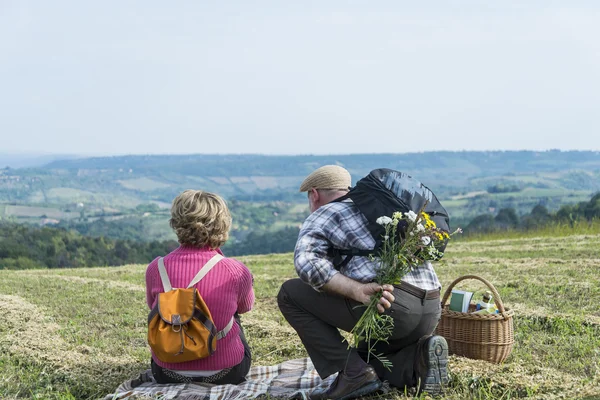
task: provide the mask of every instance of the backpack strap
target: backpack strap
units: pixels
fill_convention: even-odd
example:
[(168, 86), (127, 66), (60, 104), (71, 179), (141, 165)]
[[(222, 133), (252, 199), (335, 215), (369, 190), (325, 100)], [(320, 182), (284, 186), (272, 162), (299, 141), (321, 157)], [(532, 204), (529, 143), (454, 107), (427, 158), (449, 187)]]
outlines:
[(204, 278), (207, 273), (221, 260), (225, 257), (218, 253), (210, 259), (203, 267), (201, 267), (199, 271), (187, 287), (188, 288), (190, 288), (196, 285), (200, 280)]
[[(374, 250), (345, 249), (341, 249), (332, 247), (328, 249), (328, 255), (333, 258), (334, 269), (339, 271), (347, 265), (354, 256), (368, 256), (374, 253)], [(348, 199), (352, 200), (354, 202), (349, 192), (344, 195), (331, 201), (330, 203), (338, 202), (342, 202)]]
[[(187, 287), (190, 288), (198, 283), (219, 261), (224, 258), (221, 254), (216, 254), (202, 267)], [(165, 267), (163, 257), (158, 258), (158, 268), (161, 280), (163, 286), (164, 292), (168, 292), (172, 290), (172, 286)]]
[(334, 268), (339, 271), (347, 265), (354, 256), (360, 256), (365, 257), (376, 254), (376, 250), (365, 250), (353, 248), (349, 249), (330, 248), (328, 251), (328, 255), (333, 258)]
[[(205, 277), (216, 264), (224, 258), (221, 254), (216, 254), (202, 267), (194, 278), (187, 287), (190, 288), (197, 284), (201, 280)], [(233, 315), (225, 328), (218, 332), (216, 336), (217, 340), (224, 338), (229, 332), (233, 328), (234, 318)]]
[(158, 268), (164, 292), (168, 292), (172, 290), (172, 288), (164, 263), (163, 257), (158, 258)]
[(229, 332), (232, 329), (234, 321), (234, 317), (232, 316), (229, 322), (225, 328), (217, 333), (217, 337), (216, 335), (217, 340), (219, 340), (225, 337)]

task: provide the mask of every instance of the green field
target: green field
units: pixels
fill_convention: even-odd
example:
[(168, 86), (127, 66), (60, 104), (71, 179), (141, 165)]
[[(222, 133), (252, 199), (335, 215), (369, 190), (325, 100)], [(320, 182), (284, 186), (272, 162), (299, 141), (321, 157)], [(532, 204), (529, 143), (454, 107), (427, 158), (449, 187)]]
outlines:
[(79, 217), (79, 212), (66, 212), (62, 211), (57, 207), (48, 207), (26, 206), (5, 205), (1, 207), (5, 210), (0, 209), (2, 212), (0, 215), (10, 216), (16, 218), (38, 218), (43, 217), (61, 219), (67, 219)]
[(127, 193), (114, 192), (110, 189), (96, 192), (68, 187), (54, 187), (46, 191), (46, 198), (47, 202), (55, 204), (65, 204), (82, 202), (87, 205), (100, 206), (112, 206), (122, 208), (133, 207), (144, 202), (134, 195)]
[[(444, 399), (599, 399), (600, 392), (600, 230), (591, 233), (587, 230), (566, 236), (545, 236), (459, 241), (449, 244), (446, 256), (436, 267), (444, 287), (457, 277), (468, 274), (480, 275), (495, 284), (506, 306), (515, 310), (515, 347), (507, 361), (500, 365), (451, 356), (451, 384)], [(0, 327), (0, 397), (52, 399), (97, 398), (112, 392), (122, 381), (133, 377), (148, 367), (149, 351), (145, 341), (147, 313), (144, 286), (144, 264), (120, 267), (56, 270), (0, 271), (0, 310), (4, 320)], [(251, 269), (255, 277), (256, 307), (243, 320), (256, 364), (267, 365), (306, 355), (299, 339), (278, 311), (275, 297), (281, 283), (295, 275), (290, 254), (239, 258)], [(484, 287), (476, 281), (467, 281), (460, 288), (482, 291)], [(391, 392), (379, 398), (410, 398), (410, 393)]]
[(169, 187), (169, 185), (149, 178), (143, 177), (141, 178), (124, 180), (118, 181), (124, 188), (134, 190), (145, 191), (149, 191), (158, 190)]

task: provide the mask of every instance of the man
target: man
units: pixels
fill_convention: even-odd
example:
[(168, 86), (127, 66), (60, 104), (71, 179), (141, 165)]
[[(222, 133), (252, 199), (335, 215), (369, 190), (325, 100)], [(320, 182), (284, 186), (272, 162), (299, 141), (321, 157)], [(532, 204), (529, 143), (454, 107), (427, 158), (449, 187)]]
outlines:
[[(447, 344), (442, 337), (431, 335), (440, 317), (440, 283), (429, 262), (407, 274), (400, 286), (380, 285), (373, 282), (378, 266), (377, 262), (365, 257), (355, 256), (339, 272), (335, 269), (332, 257), (329, 252), (330, 248), (372, 250), (376, 244), (367, 227), (367, 220), (350, 200), (332, 202), (348, 192), (351, 181), (349, 172), (337, 165), (320, 167), (306, 178), (299, 189), (307, 192), (311, 213), (303, 225), (296, 246), (294, 260), (299, 279), (288, 280), (282, 286), (278, 295), (279, 308), (292, 327), (297, 331), (320, 376), (324, 378), (335, 373), (340, 372), (331, 387), (324, 391), (314, 390), (310, 399), (350, 399), (374, 392), (382, 388), (381, 377), (397, 387), (415, 386), (437, 395), (447, 381)], [(390, 359), (393, 364), (392, 371), (388, 371), (371, 356), (369, 365), (364, 359), (367, 353), (364, 343), (358, 349), (348, 348), (337, 328), (350, 332), (363, 313), (372, 295), (383, 290), (383, 294), (377, 309), (395, 318), (394, 330), (388, 343), (380, 343), (374, 351)]]

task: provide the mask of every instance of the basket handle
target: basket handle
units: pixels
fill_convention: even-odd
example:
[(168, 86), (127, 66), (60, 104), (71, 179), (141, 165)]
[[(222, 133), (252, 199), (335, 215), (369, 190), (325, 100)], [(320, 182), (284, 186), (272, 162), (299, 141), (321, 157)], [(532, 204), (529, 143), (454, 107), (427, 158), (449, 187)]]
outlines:
[(478, 280), (482, 282), (491, 290), (494, 297), (494, 300), (497, 305), (499, 310), (502, 315), (505, 315), (506, 310), (499, 294), (495, 287), (491, 283), (485, 279), (481, 277), (474, 275), (465, 275), (454, 280), (450, 285), (445, 291), (445, 292), (441, 303), (443, 307), (447, 302), (455, 285), (464, 280), (471, 279)]

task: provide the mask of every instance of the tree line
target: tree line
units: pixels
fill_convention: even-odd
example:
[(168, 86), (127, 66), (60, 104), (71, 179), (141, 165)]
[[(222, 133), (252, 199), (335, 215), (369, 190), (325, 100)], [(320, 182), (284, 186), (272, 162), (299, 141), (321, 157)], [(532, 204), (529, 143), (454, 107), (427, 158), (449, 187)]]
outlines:
[(534, 230), (555, 223), (569, 224), (572, 225), (579, 221), (589, 221), (600, 218), (600, 192), (592, 196), (590, 200), (571, 205), (562, 206), (556, 213), (552, 213), (543, 205), (539, 204), (533, 207), (531, 211), (525, 215), (519, 216), (513, 208), (501, 208), (496, 215), (488, 214), (482, 214), (477, 216), (471, 220), (464, 230), (465, 234), (483, 233), (487, 233), (505, 230)]
[[(84, 236), (75, 231), (60, 228), (40, 227), (0, 221), (0, 269), (59, 268), (100, 266), (113, 266), (136, 263), (147, 263), (158, 256), (164, 255), (176, 248), (179, 244), (174, 241), (156, 241), (148, 242)], [(544, 205), (537, 205), (527, 214), (519, 216), (513, 208), (501, 208), (496, 215), (484, 214), (475, 217), (464, 229), (465, 234), (484, 233), (506, 230), (535, 230), (550, 224), (559, 223), (574, 224), (579, 221), (590, 221), (600, 218), (600, 193), (596, 193), (589, 201), (561, 207), (556, 213), (550, 213)], [(259, 231), (251, 232), (240, 242), (233, 238), (223, 246), (224, 253), (228, 256), (259, 254), (284, 253), (293, 251), (298, 235), (298, 227), (288, 227), (275, 232)]]
[(94, 237), (84, 236), (76, 232), (58, 228), (45, 227), (41, 228), (29, 225), (6, 222), (0, 222), (0, 269), (60, 268), (124, 265), (134, 263), (146, 263), (158, 256), (166, 254), (178, 246), (176, 241), (161, 241), (143, 242), (139, 241), (111, 239), (104, 237)]
[[(0, 223), (0, 269), (70, 268), (104, 266), (113, 266), (148, 263), (155, 258), (166, 254), (178, 247), (177, 241), (143, 241), (115, 239), (104, 237), (94, 237), (81, 235), (76, 231), (50, 227), (40, 227), (4, 221)], [(242, 242), (236, 242), (234, 238), (224, 245), (222, 250), (228, 256), (259, 254), (281, 253), (293, 251), (298, 234), (298, 228), (285, 228), (276, 232), (251, 232)]]
[(285, 253), (293, 251), (298, 237), (299, 229), (294, 227), (287, 227), (274, 232), (262, 231), (253, 231), (246, 236), (243, 241), (237, 242), (230, 241), (225, 244), (222, 249), (226, 256), (234, 256), (260, 254)]

